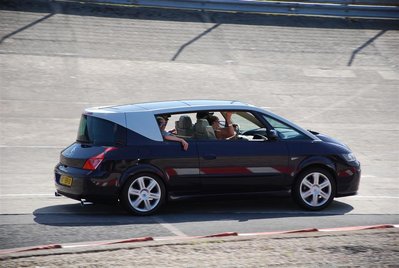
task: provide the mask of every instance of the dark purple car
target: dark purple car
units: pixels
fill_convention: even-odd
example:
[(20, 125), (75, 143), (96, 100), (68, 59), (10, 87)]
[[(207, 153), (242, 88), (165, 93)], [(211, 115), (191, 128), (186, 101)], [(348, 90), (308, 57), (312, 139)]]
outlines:
[[(128, 211), (140, 215), (154, 214), (167, 200), (185, 197), (231, 194), (254, 194), (270, 192), (289, 192), (301, 207), (310, 210), (320, 210), (329, 205), (335, 197), (354, 195), (358, 192), (360, 176), (360, 164), (347, 146), (327, 136), (306, 130), (281, 117), (263, 109), (236, 101), (194, 100), (134, 104), (86, 109), (82, 115), (76, 141), (61, 152), (60, 162), (55, 168), (55, 182), (57, 193), (75, 199), (95, 202), (116, 201), (122, 203)], [(225, 127), (226, 112), (232, 112), (231, 120), (235, 131), (234, 135), (227, 139), (217, 139), (214, 132), (214, 127), (208, 124), (210, 115), (219, 117), (221, 127)], [(180, 142), (165, 140), (158, 125), (157, 117), (163, 117), (167, 123), (166, 128), (174, 137), (180, 137), (189, 143), (188, 149), (184, 150)]]

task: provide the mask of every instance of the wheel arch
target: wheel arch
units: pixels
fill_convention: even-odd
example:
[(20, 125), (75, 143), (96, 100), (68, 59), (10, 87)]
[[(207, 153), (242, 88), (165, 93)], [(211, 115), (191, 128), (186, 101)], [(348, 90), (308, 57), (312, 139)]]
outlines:
[[(328, 206), (329, 206), (336, 196), (337, 192), (337, 182), (336, 173), (334, 167), (325, 163), (319, 163), (315, 162), (305, 166), (297, 173), (295, 177), (294, 182), (291, 189), (292, 197), (297, 204), (301, 207), (307, 210), (315, 211), (323, 209)], [(321, 187), (320, 186), (319, 181), (315, 184), (314, 180), (312, 186), (307, 185), (303, 187), (303, 182), (305, 178), (314, 173), (321, 173), (326, 179), (330, 181), (330, 183)], [(330, 190), (326, 192), (322, 190), (328, 186)], [(312, 200), (309, 200), (309, 192)], [(323, 191), (324, 195), (319, 194)], [(305, 191), (306, 193), (302, 192)], [(301, 194), (304, 193), (305, 195)]]
[[(337, 186), (337, 171), (336, 166), (333, 161), (328, 158), (324, 157), (313, 157), (311, 158), (305, 159), (305, 160), (301, 162), (297, 169), (294, 176), (294, 180), (292, 185), (292, 189), (293, 188), (297, 181), (303, 173), (304, 173), (311, 169), (318, 168), (323, 169), (330, 173), (333, 179), (336, 186)], [(335, 187), (335, 192), (334, 194), (336, 195), (338, 187)]]
[(136, 176), (140, 174), (149, 174), (147, 173), (153, 174), (160, 178), (163, 183), (165, 187), (166, 193), (168, 193), (168, 189), (167, 184), (165, 179), (165, 175), (162, 171), (162, 170), (152, 165), (146, 164), (142, 164), (140, 165), (134, 166), (127, 169), (123, 174), (120, 179), (120, 185), (119, 189), (118, 196), (120, 196), (123, 188), (126, 183), (131, 177)]

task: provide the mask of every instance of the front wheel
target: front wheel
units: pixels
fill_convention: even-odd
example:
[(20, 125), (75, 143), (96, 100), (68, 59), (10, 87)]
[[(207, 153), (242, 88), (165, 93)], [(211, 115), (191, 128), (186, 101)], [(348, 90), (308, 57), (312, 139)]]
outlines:
[(150, 174), (140, 174), (129, 179), (126, 183), (123, 188), (121, 197), (121, 201), (125, 208), (130, 212), (137, 215), (150, 215), (155, 213), (163, 204), (165, 200), (166, 191), (163, 183), (161, 179), (154, 175)]
[(293, 196), (296, 202), (302, 207), (308, 210), (320, 210), (328, 206), (333, 200), (335, 193), (335, 183), (331, 174), (325, 170), (320, 168), (314, 168), (306, 171), (301, 174), (295, 184), (293, 190)]

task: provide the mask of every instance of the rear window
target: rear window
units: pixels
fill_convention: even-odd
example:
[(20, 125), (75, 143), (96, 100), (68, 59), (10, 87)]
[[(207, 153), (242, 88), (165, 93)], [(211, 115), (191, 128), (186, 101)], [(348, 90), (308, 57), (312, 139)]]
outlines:
[(104, 146), (120, 146), (126, 144), (126, 129), (119, 125), (110, 121), (103, 119), (86, 115), (82, 115), (78, 131), (77, 140), (78, 142), (95, 145)]

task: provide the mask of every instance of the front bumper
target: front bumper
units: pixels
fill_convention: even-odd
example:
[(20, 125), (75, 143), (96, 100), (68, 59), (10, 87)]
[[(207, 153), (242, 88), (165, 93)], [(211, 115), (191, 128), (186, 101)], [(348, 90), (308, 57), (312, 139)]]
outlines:
[(360, 182), (361, 172), (361, 168), (360, 163), (356, 161), (346, 166), (342, 166), (339, 170), (337, 174), (337, 186), (336, 197), (341, 197), (345, 196), (356, 195), (358, 191)]

